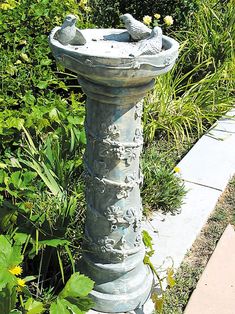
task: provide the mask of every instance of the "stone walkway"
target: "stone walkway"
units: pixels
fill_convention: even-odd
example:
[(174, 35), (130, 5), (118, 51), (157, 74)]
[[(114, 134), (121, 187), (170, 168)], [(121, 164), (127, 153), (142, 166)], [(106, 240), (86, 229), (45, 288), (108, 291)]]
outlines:
[[(180, 211), (180, 214), (172, 215), (170, 214), (164, 215), (157, 213), (153, 215), (153, 220), (144, 224), (143, 228), (148, 231), (153, 238), (155, 253), (152, 260), (155, 267), (165, 269), (173, 263), (175, 268), (178, 268), (188, 250), (189, 250), (214, 208), (219, 197), (225, 188), (229, 180), (235, 174), (235, 119), (223, 118), (216, 123), (211, 130), (198, 141), (178, 165), (181, 171), (181, 175), (185, 183), (186, 188), (188, 192)], [(228, 113), (229, 116), (235, 116), (235, 108)]]
[(207, 265), (190, 299), (184, 314), (235, 314), (235, 273), (234, 269), (235, 265), (235, 232), (233, 226), (228, 225)]

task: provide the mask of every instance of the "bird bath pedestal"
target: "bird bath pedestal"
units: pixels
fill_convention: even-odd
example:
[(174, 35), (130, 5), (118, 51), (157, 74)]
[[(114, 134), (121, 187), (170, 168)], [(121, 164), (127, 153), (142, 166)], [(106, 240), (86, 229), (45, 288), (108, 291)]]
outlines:
[(139, 161), (143, 143), (141, 122), (142, 110), (142, 100), (145, 95), (154, 85), (154, 78), (158, 75), (168, 72), (173, 66), (178, 55), (178, 43), (167, 36), (163, 36), (163, 49), (159, 54), (134, 57), (130, 56), (136, 44), (129, 41), (129, 35), (125, 30), (103, 29), (84, 29), (82, 33), (86, 39), (86, 44), (81, 46), (63, 45), (53, 37), (59, 28), (55, 28), (49, 37), (50, 46), (57, 61), (61, 63), (65, 68), (77, 73), (79, 82), (83, 90), (87, 94), (85, 123), (87, 142), (84, 160), (86, 176), (86, 195), (87, 209), (85, 229), (84, 251), (81, 271), (95, 281), (95, 286), (90, 295), (95, 302), (94, 310), (102, 312), (125, 312), (141, 308), (149, 297), (153, 283), (153, 275), (148, 266), (143, 263), (145, 252), (141, 234), (142, 207), (140, 195), (140, 188), (143, 178), (139, 166)]

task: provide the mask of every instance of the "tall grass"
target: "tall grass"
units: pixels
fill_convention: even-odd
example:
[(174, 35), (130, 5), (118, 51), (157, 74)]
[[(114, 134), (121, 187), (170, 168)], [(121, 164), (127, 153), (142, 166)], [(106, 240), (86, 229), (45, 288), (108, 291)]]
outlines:
[(176, 61), (176, 65), (173, 70), (169, 73), (157, 78), (155, 87), (153, 92), (149, 94), (145, 101), (144, 120), (144, 127), (145, 139), (150, 142), (159, 137), (166, 137), (172, 139), (178, 144), (183, 141), (189, 141), (191, 137), (199, 138), (207, 128), (211, 126), (216, 120), (227, 112), (233, 105), (234, 101), (233, 97), (234, 85), (235, 62), (234, 53), (234, 24), (235, 8), (230, 1), (222, 6), (218, 3), (210, 2), (207, 1), (199, 6), (199, 10), (195, 15), (192, 21), (189, 21), (190, 30), (186, 32), (179, 32), (171, 35), (178, 38), (181, 44), (180, 58)]

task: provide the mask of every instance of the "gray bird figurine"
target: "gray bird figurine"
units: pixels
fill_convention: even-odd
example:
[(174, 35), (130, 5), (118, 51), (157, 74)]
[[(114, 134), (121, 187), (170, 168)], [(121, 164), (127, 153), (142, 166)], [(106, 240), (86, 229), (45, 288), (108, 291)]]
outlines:
[(146, 25), (139, 21), (135, 19), (132, 15), (127, 13), (128, 14), (121, 15), (120, 18), (121, 20), (124, 24), (128, 32), (133, 40), (136, 41), (142, 40), (148, 38), (151, 33), (151, 29), (149, 29)]
[(142, 55), (152, 55), (156, 54), (160, 52), (162, 48), (162, 30), (160, 27), (156, 26), (157, 27), (154, 27), (150, 35), (147, 39), (143, 40), (138, 43), (137, 50), (132, 54), (129, 55), (132, 56), (136, 57)]
[(69, 14), (71, 15), (67, 15), (62, 26), (61, 27), (56, 33), (54, 37), (54, 38), (58, 40), (61, 44), (66, 45), (70, 44), (71, 45), (84, 45), (86, 42), (86, 40), (80, 31), (76, 28), (75, 23), (76, 25), (77, 18), (75, 15)]

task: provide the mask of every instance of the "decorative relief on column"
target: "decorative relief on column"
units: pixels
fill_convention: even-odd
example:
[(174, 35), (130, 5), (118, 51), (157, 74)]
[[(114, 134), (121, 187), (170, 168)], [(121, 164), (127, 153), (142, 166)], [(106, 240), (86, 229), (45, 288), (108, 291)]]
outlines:
[[(130, 241), (126, 239), (125, 235), (122, 236), (119, 241), (117, 241), (109, 236), (105, 236), (101, 238), (93, 239), (89, 238), (86, 234), (85, 240), (87, 248), (87, 251), (97, 255), (98, 256), (102, 259), (104, 255), (107, 258), (111, 258), (113, 262), (118, 261), (122, 261), (128, 256), (137, 253), (142, 245), (142, 242), (141, 233), (138, 233), (135, 238)], [(133, 244), (132, 247), (129, 245), (133, 243)]]
[(107, 198), (109, 193), (113, 195), (115, 195), (118, 200), (129, 197), (129, 193), (132, 191), (134, 187), (139, 187), (142, 183), (143, 179), (141, 175), (141, 172), (139, 170), (139, 175), (137, 176), (136, 172), (130, 175), (126, 176), (124, 182), (118, 182), (107, 179), (104, 177), (100, 178), (96, 176), (93, 176), (90, 172), (88, 167), (85, 175), (87, 190), (89, 193), (96, 192), (101, 193), (101, 194), (105, 193)]
[(137, 154), (139, 154), (140, 149), (140, 145), (134, 145), (130, 143), (122, 144), (115, 142), (109, 143), (103, 142), (99, 144), (99, 156), (103, 158), (111, 158), (119, 160), (124, 160), (126, 164), (128, 167), (131, 163), (133, 161), (137, 158)]
[(135, 136), (133, 140), (135, 142), (141, 144), (143, 143), (143, 136), (142, 129), (138, 128), (135, 130)]
[[(124, 110), (122, 107), (114, 109), (105, 104), (102, 110), (102, 105), (99, 101), (96, 108), (95, 104), (88, 105), (87, 112), (91, 114), (92, 118), (87, 119), (85, 126), (87, 137), (87, 150), (90, 154), (84, 158), (86, 171), (85, 175), (86, 181), (86, 199), (88, 204), (87, 217), (87, 221), (85, 233), (85, 247), (87, 254), (91, 254), (95, 255), (96, 259), (103, 261), (107, 260), (116, 263), (122, 262), (131, 255), (135, 254), (139, 256), (143, 249), (141, 233), (142, 209), (140, 201), (139, 188), (142, 183), (143, 178), (139, 168), (139, 158), (142, 148), (143, 142), (143, 138), (141, 126), (142, 102), (130, 106)], [(95, 124), (90, 123), (97, 117)]]
[(110, 141), (114, 140), (118, 138), (120, 134), (120, 130), (118, 126), (115, 124), (114, 124), (107, 126), (104, 122), (103, 124), (102, 122), (101, 127), (103, 130), (104, 135), (106, 139)]
[(104, 215), (107, 219), (110, 224), (110, 228), (111, 232), (116, 231), (120, 225), (123, 226), (130, 227), (128, 226), (133, 225), (133, 229), (134, 229), (135, 217), (135, 210), (132, 208), (124, 210), (120, 207), (118, 206), (110, 206), (104, 211)]
[(134, 118), (137, 119), (142, 117), (143, 105), (143, 101), (141, 101), (137, 103), (135, 107), (135, 109)]

